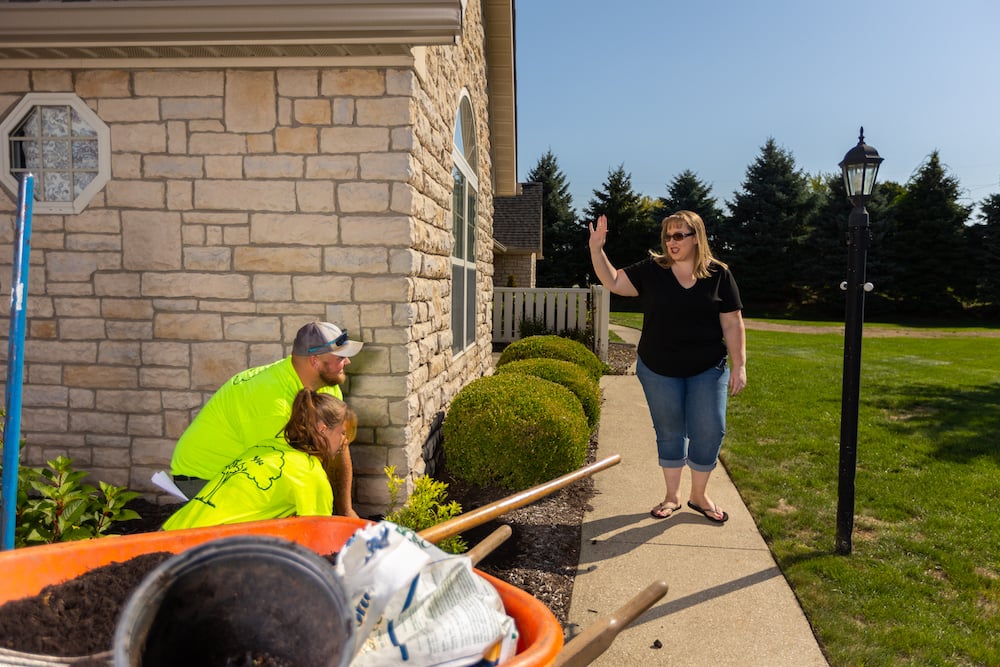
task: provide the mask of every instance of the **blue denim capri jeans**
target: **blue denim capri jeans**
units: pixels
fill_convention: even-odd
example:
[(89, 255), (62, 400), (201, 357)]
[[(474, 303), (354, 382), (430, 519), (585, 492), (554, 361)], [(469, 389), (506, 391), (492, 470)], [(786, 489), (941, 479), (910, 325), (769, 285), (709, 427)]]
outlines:
[(655, 431), (659, 465), (664, 468), (678, 468), (687, 465), (694, 471), (710, 472), (716, 467), (725, 429), (725, 420), (730, 372), (726, 357), (717, 365), (695, 376), (680, 378), (659, 375), (645, 366), (640, 357), (636, 364), (636, 373), (644, 392)]

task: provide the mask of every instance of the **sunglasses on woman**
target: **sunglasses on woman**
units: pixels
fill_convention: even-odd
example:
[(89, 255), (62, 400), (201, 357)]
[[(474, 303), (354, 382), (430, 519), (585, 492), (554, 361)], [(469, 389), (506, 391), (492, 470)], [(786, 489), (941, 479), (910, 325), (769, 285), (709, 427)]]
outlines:
[(676, 233), (666, 235), (666, 239), (669, 241), (679, 242), (683, 241), (687, 237), (695, 236), (697, 232), (680, 233), (682, 232), (674, 232)]

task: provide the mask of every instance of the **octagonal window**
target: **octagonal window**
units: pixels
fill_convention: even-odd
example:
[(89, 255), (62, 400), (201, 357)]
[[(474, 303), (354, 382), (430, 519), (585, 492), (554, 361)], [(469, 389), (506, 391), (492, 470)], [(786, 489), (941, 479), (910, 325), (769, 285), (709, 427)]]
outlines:
[(11, 110), (0, 124), (0, 139), (3, 143), (1, 182), (15, 198), (23, 175), (30, 172), (35, 175), (35, 212), (55, 214), (79, 213), (110, 179), (110, 133), (106, 124), (76, 95), (64, 93), (29, 93)]

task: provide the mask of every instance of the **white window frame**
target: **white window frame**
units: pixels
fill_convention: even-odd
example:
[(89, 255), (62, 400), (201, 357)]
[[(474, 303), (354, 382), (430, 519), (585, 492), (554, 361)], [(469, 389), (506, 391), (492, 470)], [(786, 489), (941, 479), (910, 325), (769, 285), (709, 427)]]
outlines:
[(476, 342), (477, 264), (476, 258), (478, 243), (477, 227), (479, 182), (477, 173), (478, 153), (475, 122), (471, 101), (467, 91), (463, 89), (455, 117), (456, 126), (453, 135), (453, 180), (455, 187), (462, 189), (453, 192), (452, 200), (453, 248), (451, 256), (452, 274), (451, 306), (452, 310), (452, 351), (458, 355)]
[(39, 174), (36, 174), (34, 212), (45, 214), (77, 214), (83, 211), (96, 194), (107, 184), (111, 177), (110, 128), (77, 96), (70, 93), (28, 93), (13, 107), (0, 124), (0, 183), (16, 199), (19, 188), (19, 181), (13, 174), (11, 135), (34, 108), (46, 106), (69, 106), (95, 131), (98, 148), (98, 170), (92, 181), (71, 201), (44, 201), (44, 187)]

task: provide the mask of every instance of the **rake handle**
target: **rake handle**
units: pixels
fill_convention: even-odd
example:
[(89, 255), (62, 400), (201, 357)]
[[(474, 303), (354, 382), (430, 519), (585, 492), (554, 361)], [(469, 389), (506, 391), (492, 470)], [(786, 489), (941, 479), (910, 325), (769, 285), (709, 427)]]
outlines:
[(590, 476), (599, 471), (619, 463), (621, 459), (620, 455), (615, 454), (555, 479), (498, 500), (425, 529), (417, 533), (423, 538), (432, 543), (437, 543), (442, 540), (479, 526), (507, 512), (529, 504), (576, 481)]

